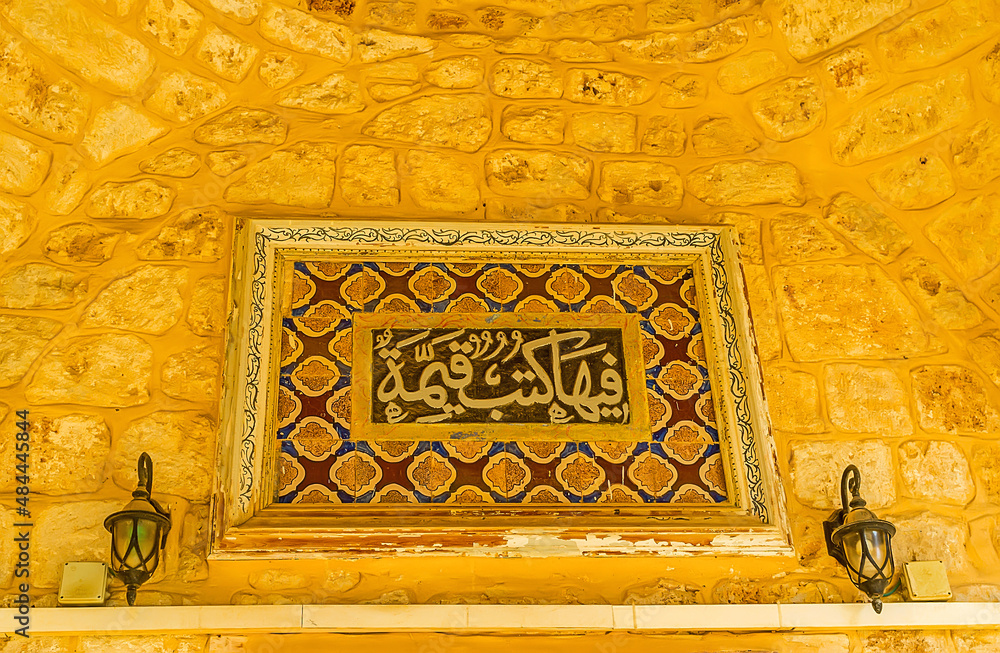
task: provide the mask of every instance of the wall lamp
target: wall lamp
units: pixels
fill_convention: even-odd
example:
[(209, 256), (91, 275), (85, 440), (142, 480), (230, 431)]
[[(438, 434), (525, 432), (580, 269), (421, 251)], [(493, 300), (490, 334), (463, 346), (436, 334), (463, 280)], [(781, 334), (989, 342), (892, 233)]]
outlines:
[(111, 572), (127, 586), (126, 598), (129, 605), (134, 605), (138, 587), (150, 578), (158, 566), (160, 549), (164, 547), (171, 524), (169, 513), (151, 498), (152, 486), (152, 460), (144, 451), (138, 459), (137, 468), (138, 483), (131, 500), (121, 511), (108, 515), (103, 524), (112, 535), (111, 550)]
[[(824, 531), (829, 555), (846, 567), (851, 582), (869, 597), (876, 613), (882, 613), (882, 597), (895, 572), (890, 540), (895, 533), (895, 528), (891, 523), (878, 519), (876, 515), (865, 507), (866, 501), (860, 496), (861, 474), (856, 466), (850, 464), (843, 473), (841, 481), (842, 508), (833, 513), (824, 523)], [(848, 490), (852, 497), (848, 501)]]

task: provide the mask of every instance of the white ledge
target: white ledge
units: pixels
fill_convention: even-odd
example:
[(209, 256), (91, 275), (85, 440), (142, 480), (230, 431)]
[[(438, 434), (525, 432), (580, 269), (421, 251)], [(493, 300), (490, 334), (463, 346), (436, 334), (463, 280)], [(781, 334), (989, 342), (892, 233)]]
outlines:
[[(639, 632), (724, 631), (827, 631), (901, 629), (1000, 629), (1000, 603), (887, 603), (880, 616), (867, 604), (807, 604), (655, 606), (563, 605), (525, 606), (491, 605), (312, 605), (88, 607), (37, 608), (30, 611), (30, 634), (37, 635), (137, 634), (234, 634), (275, 632), (288, 633), (372, 633), (429, 631), (456, 633), (486, 632), (545, 633), (626, 631)], [(0, 622), (9, 636), (17, 626), (15, 609), (0, 609)]]

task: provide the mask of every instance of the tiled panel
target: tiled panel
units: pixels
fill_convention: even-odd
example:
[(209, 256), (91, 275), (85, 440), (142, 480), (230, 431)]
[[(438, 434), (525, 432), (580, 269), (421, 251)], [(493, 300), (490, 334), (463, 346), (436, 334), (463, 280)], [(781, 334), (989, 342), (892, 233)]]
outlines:
[[(277, 434), (281, 452), (277, 494), (282, 503), (449, 504), (541, 504), (718, 503), (728, 500), (692, 270), (683, 267), (603, 265), (389, 262), (368, 261), (359, 263), (295, 262), (290, 298), (282, 319)], [(638, 313), (651, 427), (649, 442), (470, 441), (357, 441), (351, 438), (352, 320), (356, 313)]]

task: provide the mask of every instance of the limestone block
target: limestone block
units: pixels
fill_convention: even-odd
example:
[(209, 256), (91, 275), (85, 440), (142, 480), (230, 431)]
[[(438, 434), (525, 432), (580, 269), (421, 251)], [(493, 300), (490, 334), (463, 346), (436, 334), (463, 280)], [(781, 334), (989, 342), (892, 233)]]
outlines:
[(200, 279), (195, 283), (186, 320), (188, 325), (194, 333), (201, 335), (214, 335), (222, 331), (225, 326), (228, 312), (228, 308), (226, 304), (226, 280), (222, 277), (211, 276)]
[(312, 580), (306, 575), (279, 568), (270, 568), (251, 572), (248, 577), (248, 584), (255, 589), (263, 591), (279, 591), (309, 588)]
[(109, 182), (98, 187), (91, 196), (85, 208), (86, 215), (96, 218), (131, 219), (144, 220), (161, 216), (168, 212), (176, 195), (176, 191), (171, 187), (162, 185), (152, 179), (141, 179), (134, 182), (113, 183)]
[(538, 202), (505, 198), (503, 199), (491, 199), (486, 202), (486, 217), (487, 221), (506, 222), (524, 222), (528, 223), (537, 222), (586, 222), (591, 220), (591, 214), (580, 206), (569, 203), (550, 203), (542, 201)]
[(756, 93), (751, 104), (752, 114), (766, 137), (778, 141), (790, 141), (810, 133), (822, 123), (825, 113), (825, 103), (820, 85), (813, 78), (791, 78), (775, 83)]
[(0, 387), (7, 387), (13, 385), (19, 381), (42, 352), (50, 340), (56, 336), (62, 327), (61, 323), (47, 318), (0, 314)]
[(365, 76), (367, 80), (375, 79), (410, 82), (417, 82), (420, 78), (420, 74), (418, 66), (412, 62), (400, 61), (390, 61), (392, 62), (377, 63), (365, 67)]
[(233, 82), (239, 82), (246, 76), (259, 53), (259, 48), (233, 34), (220, 29), (213, 25), (207, 31), (195, 53), (195, 57), (218, 76)]
[[(108, 651), (114, 651), (118, 653), (202, 653), (205, 649), (207, 636), (132, 636), (81, 636), (78, 644), (77, 653), (104, 653)], [(139, 592), (140, 598), (144, 593)]]
[(714, 215), (713, 219), (722, 224), (731, 225), (735, 227), (736, 240), (739, 245), (741, 260), (747, 263), (758, 265), (763, 263), (763, 258), (761, 234), (761, 219), (754, 214), (735, 212), (721, 212)]
[(139, 169), (146, 173), (181, 178), (187, 178), (193, 176), (200, 167), (200, 161), (195, 153), (184, 148), (177, 147), (169, 149), (154, 157), (140, 162)]
[(182, 497), (193, 502), (206, 500), (211, 492), (214, 456), (213, 448), (204, 445), (216, 439), (216, 426), (211, 416), (193, 411), (175, 412), (159, 411), (131, 422), (124, 432), (114, 438), (111, 455), (114, 481), (122, 489), (133, 489), (136, 484), (136, 461), (142, 452), (147, 452), (156, 463), (156, 492)]
[(1000, 41), (997, 41), (985, 55), (976, 62), (976, 71), (979, 83), (977, 87), (987, 100), (995, 104), (1000, 104)]
[(300, 76), (305, 72), (305, 64), (296, 57), (290, 54), (276, 51), (272, 51), (264, 54), (258, 69), (258, 75), (264, 84), (273, 89), (281, 88)]
[(592, 164), (588, 159), (573, 154), (541, 151), (515, 150), (499, 150), (487, 154), (485, 166), (487, 182), (490, 188), (499, 194), (558, 199), (585, 199), (589, 197)]
[(235, 150), (226, 150), (207, 153), (206, 158), (209, 169), (216, 175), (222, 177), (226, 177), (245, 166), (248, 160), (247, 155), (242, 152)]
[(107, 327), (151, 334), (161, 334), (173, 326), (180, 318), (183, 307), (182, 291), (187, 284), (188, 268), (146, 265), (139, 268), (107, 285), (85, 311), (80, 324), (86, 328)]
[(159, 80), (153, 92), (145, 101), (146, 108), (160, 116), (184, 124), (213, 112), (225, 105), (228, 98), (222, 87), (212, 81), (185, 71), (172, 71), (163, 75)]
[(584, 149), (600, 152), (630, 153), (636, 150), (636, 140), (637, 118), (635, 114), (627, 113), (588, 112), (573, 114), (570, 119), (570, 129), (576, 145)]
[(394, 206), (399, 203), (399, 182), (395, 161), (395, 154), (392, 149), (375, 146), (360, 145), (347, 147), (341, 160), (341, 192), (345, 201), (352, 206)]
[[(762, 604), (813, 603), (842, 603), (843, 598), (839, 589), (831, 583), (824, 581), (802, 580), (787, 580), (763, 585), (759, 582), (740, 578), (726, 578), (716, 585), (712, 592), (713, 604)], [(796, 648), (799, 652), (804, 649)]]
[(905, 287), (923, 308), (930, 313), (939, 324), (949, 329), (972, 329), (982, 323), (983, 317), (979, 309), (968, 300), (960, 288), (929, 259), (918, 257), (907, 262), (902, 271), (902, 279)]
[(681, 178), (675, 167), (663, 163), (638, 161), (607, 161), (602, 166), (600, 184), (597, 189), (597, 194), (603, 201), (618, 204), (629, 204), (675, 208), (680, 207), (683, 196), (683, 187)]
[(436, 40), (423, 37), (399, 34), (383, 30), (372, 29), (363, 32), (355, 37), (356, 48), (362, 63), (369, 63), (394, 59), (433, 51), (437, 44)]
[(1000, 386), (1000, 331), (993, 330), (982, 334), (968, 341), (968, 348), (970, 356), (983, 370), (994, 384)]
[(416, 4), (409, 2), (401, 2), (393, 0), (385, 2), (373, 2), (368, 5), (367, 22), (385, 27), (401, 29), (412, 29), (415, 24), (415, 18)]
[(965, 278), (978, 278), (993, 269), (1000, 261), (1000, 194), (979, 195), (970, 201), (952, 205), (931, 221), (926, 228), (927, 237), (938, 246), (957, 271)]
[(698, 20), (701, 14), (701, 2), (694, 0), (655, 0), (647, 5), (647, 28), (653, 30), (669, 29), (687, 24)]
[(5, 132), (0, 132), (0, 191), (4, 191), (17, 195), (29, 195), (38, 190), (47, 175), (51, 162), (51, 153), (26, 140)]
[(846, 257), (850, 252), (823, 223), (819, 218), (808, 214), (793, 212), (777, 214), (770, 222), (770, 231), (777, 258), (783, 262), (800, 262)]
[(70, 2), (38, 2), (34, 0), (11, 0), (0, 5), (0, 11), (21, 35), (52, 58), (99, 88), (121, 95), (134, 95), (154, 71), (155, 62), (149, 50), (137, 40), (123, 33), (80, 3)]
[[(867, 634), (862, 640), (862, 653), (952, 653), (946, 634), (926, 631), (881, 631)], [(897, 561), (897, 566), (901, 563)]]
[(421, 84), (399, 84), (377, 83), (372, 83), (367, 86), (368, 93), (372, 99), (378, 102), (390, 102), (412, 94), (420, 90)]
[(517, 98), (560, 98), (563, 94), (563, 81), (558, 72), (550, 65), (525, 59), (509, 58), (498, 61), (490, 71), (489, 84), (493, 93), (502, 97)]
[(183, 0), (149, 0), (139, 18), (139, 28), (153, 36), (170, 54), (178, 57), (184, 54), (192, 44), (203, 20), (203, 14)]
[(893, 261), (904, 251), (912, 245), (912, 238), (877, 207), (847, 192), (836, 194), (825, 210), (825, 219), (829, 225), (864, 253), (881, 262), (886, 263)]
[(899, 458), (904, 494), (917, 499), (937, 503), (949, 503), (959, 505), (966, 505), (974, 498), (976, 490), (971, 474), (968, 461), (960, 448), (951, 442), (933, 441), (908, 441), (899, 446)]
[(790, 352), (796, 361), (811, 361), (844, 358), (893, 359), (933, 351), (938, 345), (930, 340), (916, 311), (882, 269), (875, 265), (814, 264), (774, 268), (776, 294)]
[(428, 15), (425, 21), (426, 26), (432, 30), (437, 31), (446, 31), (459, 30), (468, 26), (470, 22), (468, 17), (461, 13), (446, 11), (432, 11)]
[(899, 377), (890, 369), (849, 364), (832, 364), (825, 368), (825, 389), (828, 402), (828, 410), (831, 422), (839, 429), (856, 433), (869, 433), (881, 435), (907, 435), (914, 431), (908, 408), (908, 396)]
[(942, 5), (915, 15), (894, 29), (880, 34), (878, 38), (878, 45), (892, 70), (902, 72), (926, 68), (942, 64), (962, 54), (985, 40), (994, 31), (996, 14), (993, 4), (982, 0), (951, 0)]
[(787, 67), (785, 63), (779, 59), (776, 53), (770, 50), (760, 50), (728, 60), (720, 66), (717, 73), (717, 82), (722, 90), (731, 94), (740, 94), (785, 74)]
[(342, 114), (355, 113), (364, 110), (366, 104), (361, 95), (359, 84), (340, 73), (335, 73), (325, 77), (317, 83), (301, 85), (292, 88), (281, 96), (277, 102), (279, 106), (304, 109), (310, 111), (327, 114)]
[(700, 63), (716, 61), (737, 52), (748, 43), (748, 33), (742, 18), (732, 18), (720, 22), (709, 27), (692, 32), (685, 40), (682, 59), (686, 62)]
[(955, 194), (955, 185), (948, 167), (940, 157), (932, 153), (912, 155), (904, 155), (892, 161), (876, 172), (868, 176), (868, 183), (880, 198), (898, 208), (906, 210), (930, 208)]
[(350, 60), (353, 49), (353, 34), (348, 27), (319, 19), (305, 12), (269, 2), (265, 5), (260, 17), (258, 28), (263, 37), (272, 42), (299, 52), (318, 55), (342, 64), (346, 63)]
[(845, 99), (850, 102), (884, 85), (886, 81), (886, 75), (867, 48), (863, 47), (847, 48), (824, 59), (820, 65), (819, 70), (830, 86)]
[(117, 232), (103, 230), (86, 223), (72, 223), (51, 232), (43, 247), (44, 254), (54, 262), (66, 265), (83, 265), (87, 266), (98, 265), (110, 259), (121, 234)]
[(980, 188), (1000, 176), (1000, 125), (988, 118), (975, 124), (972, 128), (958, 132), (952, 144), (952, 151), (956, 177), (961, 185), (966, 188)]
[[(579, 11), (555, 15), (551, 20), (558, 34), (567, 34), (580, 38), (596, 39), (603, 40), (620, 38), (635, 31), (635, 13), (632, 7), (625, 5), (603, 4)], [(555, 6), (566, 6), (559, 4)]]
[(777, 430), (799, 433), (820, 433), (826, 430), (820, 411), (819, 394), (817, 382), (812, 374), (782, 366), (770, 365), (764, 369), (764, 382), (771, 422)]
[[(513, 54), (532, 55), (544, 53), (549, 43), (541, 39), (529, 37), (519, 37), (496, 43), (494, 50), (499, 53), (504, 54)], [(454, 38), (462, 35), (453, 35), (450, 40), (454, 45)]]
[(209, 505), (204, 504), (191, 504), (185, 516), (179, 543), (177, 579), (188, 582), (208, 579), (208, 567), (206, 559), (208, 552), (208, 545), (210, 537), (211, 521)]
[[(18, 553), (18, 544), (14, 541), (14, 537), (8, 537), (6, 542), (0, 543), (0, 583), (7, 587), (11, 586), (14, 576), (13, 575)], [(15, 512), (5, 507), (0, 507), (0, 527), (6, 533), (14, 534)]]
[(223, 242), (229, 217), (215, 206), (186, 210), (169, 220), (160, 230), (156, 236), (141, 243), (136, 249), (139, 260), (170, 260), (215, 261), (220, 260), (227, 245)]
[(930, 80), (905, 85), (865, 106), (832, 133), (832, 149), (834, 160), (841, 165), (853, 165), (899, 151), (957, 125), (968, 113), (971, 107), (971, 99), (968, 94), (969, 78), (967, 71), (959, 69)]
[(993, 631), (982, 630), (978, 631), (967, 631), (955, 632), (953, 635), (957, 653), (990, 653), (991, 651), (1000, 650), (1000, 633)]
[(124, 102), (115, 101), (98, 109), (86, 131), (80, 147), (85, 154), (100, 167), (118, 157), (136, 150), (156, 139), (167, 131), (165, 127), (155, 122), (147, 116)]
[[(850, 464), (856, 465), (861, 473), (863, 481), (861, 490), (870, 509), (884, 508), (896, 502), (895, 472), (890, 446), (878, 440), (827, 442), (799, 442), (791, 447), (791, 471), (793, 491), (798, 500), (807, 506), (824, 510), (841, 507), (840, 483), (843, 470)], [(897, 532), (901, 529), (897, 522)], [(902, 560), (897, 557), (897, 564)]]
[(91, 185), (89, 171), (78, 162), (72, 161), (65, 164), (53, 174), (54, 180), (45, 196), (45, 201), (49, 211), (56, 215), (67, 215), (77, 208)]
[(694, 126), (691, 137), (692, 145), (696, 155), (702, 157), (714, 157), (743, 154), (755, 150), (760, 146), (760, 142), (750, 131), (728, 116), (708, 116), (700, 119)]
[(640, 146), (641, 151), (646, 154), (660, 156), (680, 156), (684, 153), (686, 141), (686, 135), (683, 122), (678, 114), (671, 115), (654, 115), (649, 118)]
[(228, 146), (245, 143), (265, 143), (275, 145), (283, 144), (287, 136), (287, 126), (279, 116), (264, 110), (247, 108), (237, 108), (226, 112), (198, 127), (194, 132), (194, 137), (197, 142), (215, 146)]
[(591, 63), (598, 63), (612, 61), (612, 56), (610, 49), (606, 46), (595, 43), (591, 41), (570, 39), (564, 39), (549, 44), (548, 56), (566, 62)]
[(659, 578), (655, 585), (639, 587), (626, 591), (622, 604), (627, 605), (694, 605), (698, 603), (698, 596), (699, 592), (697, 588), (683, 585), (664, 578)]
[(216, 9), (239, 23), (248, 25), (253, 23), (260, 11), (261, 5), (261, 0), (208, 0), (208, 3)]
[(161, 368), (161, 388), (166, 395), (178, 399), (196, 402), (214, 402), (218, 400), (221, 383), (221, 357), (215, 345), (208, 344), (195, 346), (168, 357)]
[(717, 163), (713, 165), (693, 170), (686, 179), (686, 187), (695, 197), (711, 206), (747, 206), (763, 204), (782, 204), (788, 206), (801, 206), (805, 201), (805, 192), (796, 167), (790, 163), (764, 160), (736, 160)]
[(480, 149), (490, 135), (492, 128), (489, 107), (482, 97), (476, 94), (458, 94), (454, 95), (429, 95), (395, 105), (381, 112), (362, 129), (364, 134), (375, 138), (454, 148), (464, 152), (474, 152)]
[(640, 64), (676, 64), (681, 60), (683, 48), (686, 44), (681, 35), (670, 33), (656, 32), (642, 38), (633, 38), (620, 40), (612, 46), (613, 56), (616, 60)]
[(25, 392), (25, 397), (31, 404), (49, 404), (68, 403), (112, 407), (134, 406), (149, 401), (148, 383), (152, 367), (152, 349), (144, 340), (132, 335), (105, 334), (97, 336), (75, 338), (45, 355)]
[(65, 561), (88, 561), (103, 562), (107, 561), (110, 543), (110, 534), (104, 529), (103, 522), (107, 516), (122, 509), (125, 500), (78, 500), (57, 504), (42, 510), (36, 519), (32, 537), (32, 556), (31, 563), (32, 585), (41, 588), (53, 588), (59, 585)]
[(897, 566), (904, 562), (919, 560), (939, 560), (943, 562), (950, 576), (966, 574), (972, 571), (972, 565), (966, 548), (968, 543), (968, 527), (965, 522), (927, 512), (920, 512), (890, 518), (898, 530), (892, 541), (893, 553)]
[(478, 208), (480, 201), (478, 170), (453, 155), (411, 150), (407, 153), (404, 180), (404, 186), (413, 200), (419, 207), (430, 210), (456, 212), (469, 212)]
[(43, 263), (29, 263), (7, 270), (0, 278), (0, 307), (21, 309), (30, 308), (45, 308), (52, 309), (69, 307), (78, 303), (86, 296), (87, 286), (86, 278), (78, 278), (74, 272)]
[(570, 69), (566, 75), (565, 96), (570, 101), (588, 104), (598, 104), (610, 106), (630, 106), (644, 103), (650, 99), (655, 91), (655, 87), (650, 80), (644, 77), (597, 69)]
[(37, 215), (34, 209), (29, 205), (13, 199), (0, 196), (0, 256), (4, 256), (20, 247), (28, 238), (34, 230), (37, 223)]
[(426, 81), (435, 86), (443, 88), (471, 88), (479, 85), (484, 80), (484, 66), (481, 57), (469, 55), (451, 57), (433, 62), (424, 71)]
[(994, 444), (981, 444), (975, 446), (972, 465), (976, 477), (981, 483), (988, 501), (995, 503), (1000, 502), (1000, 445)]
[[(995, 602), (1000, 601), (1000, 586), (985, 584), (974, 584), (957, 587), (953, 587), (953, 597), (956, 602)], [(983, 653), (990, 653), (990, 649), (986, 649)]]
[(798, 60), (802, 61), (820, 53), (834, 48), (907, 8), (910, 4), (910, 0), (876, 0), (859, 4), (850, 0), (782, 0), (779, 26), (786, 39), (789, 52)]
[(534, 144), (558, 144), (563, 142), (563, 136), (565, 128), (565, 115), (562, 110), (550, 108), (525, 108), (512, 104), (504, 109), (501, 119), (501, 131), (508, 139), (518, 142)]
[(921, 428), (932, 433), (969, 434), (987, 434), (995, 437), (1000, 429), (1000, 418), (986, 386), (980, 377), (965, 367), (954, 365), (928, 365), (912, 371), (913, 392)]
[(333, 143), (316, 143), (300, 142), (282, 150), (275, 151), (269, 156), (250, 166), (242, 177), (227, 187), (224, 193), (225, 201), (252, 204), (268, 203), (309, 208), (326, 208), (330, 203), (334, 192), (336, 147)]
[(73, 141), (82, 129), (89, 113), (89, 99), (78, 85), (63, 77), (56, 78), (49, 74), (43, 61), (30, 52), (22, 41), (0, 28), (0, 59), (5, 63), (0, 70), (0, 112), (20, 127), (60, 142)]
[(660, 87), (659, 101), (661, 106), (671, 108), (679, 108), (695, 106), (703, 101), (707, 97), (708, 84), (705, 77), (687, 73), (675, 73), (665, 78)]
[[(33, 411), (29, 431), (31, 442), (31, 455), (35, 462), (31, 467), (31, 492), (50, 495), (81, 494), (98, 491), (105, 480), (105, 467), (110, 448), (110, 433), (107, 425), (100, 416), (91, 414), (72, 414), (53, 417), (38, 415)], [(0, 471), (0, 486), (7, 492), (13, 492), (15, 485), (13, 465)], [(14, 432), (12, 424), (0, 449), (10, 461), (14, 459)]]

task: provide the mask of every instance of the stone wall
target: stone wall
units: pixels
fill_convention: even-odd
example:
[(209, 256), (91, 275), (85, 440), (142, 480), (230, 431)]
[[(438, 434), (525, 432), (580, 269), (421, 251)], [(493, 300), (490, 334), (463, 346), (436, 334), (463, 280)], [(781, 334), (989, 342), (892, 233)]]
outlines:
[[(151, 603), (366, 602), (699, 602), (852, 601), (858, 597), (824, 549), (821, 522), (835, 505), (839, 473), (849, 461), (861, 467), (870, 504), (897, 525), (896, 560), (942, 559), (960, 600), (1000, 600), (1000, 112), (1000, 28), (994, 3), (818, 0), (656, 0), (599, 5), (596, 0), (507, 0), (503, 4), (376, 0), (1, 0), (0, 21), (0, 397), (2, 524), (13, 523), (13, 410), (30, 408), (33, 421), (34, 588), (38, 605), (52, 605), (63, 561), (105, 558), (109, 539), (100, 523), (134, 488), (137, 452), (149, 450), (156, 464), (156, 484), (176, 516), (165, 566), (139, 598)], [(641, 560), (294, 561), (284, 565), (206, 563), (229, 258), (235, 215), (467, 220), (732, 224), (738, 228), (798, 557), (794, 561), (657, 563)], [(0, 540), (0, 587), (11, 587), (14, 550)]]

